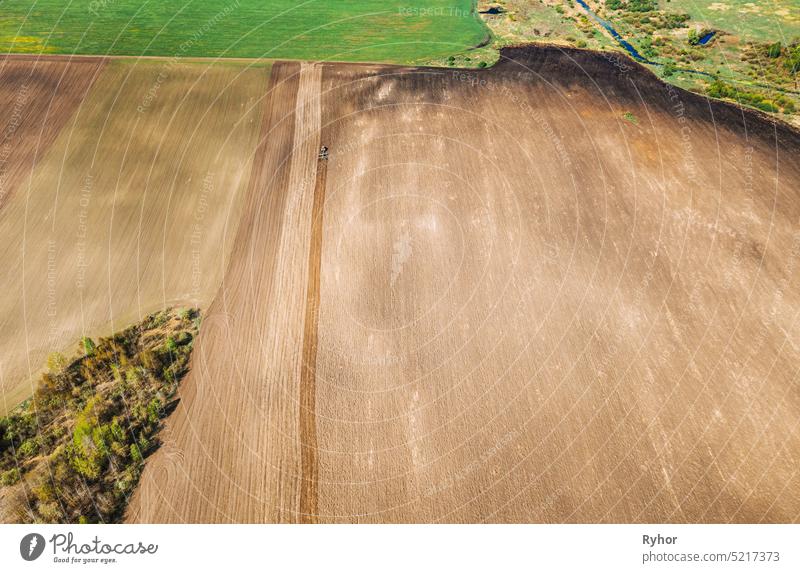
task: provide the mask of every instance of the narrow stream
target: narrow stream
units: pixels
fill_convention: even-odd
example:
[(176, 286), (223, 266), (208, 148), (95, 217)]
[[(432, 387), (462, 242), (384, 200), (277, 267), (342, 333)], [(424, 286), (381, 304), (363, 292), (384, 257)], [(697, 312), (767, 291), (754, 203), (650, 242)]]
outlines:
[[(629, 42), (623, 38), (611, 24), (611, 23), (599, 17), (588, 5), (584, 0), (576, 0), (581, 7), (587, 12), (589, 16), (593, 19), (609, 32), (614, 39), (638, 62), (654, 66), (664, 66), (664, 64), (653, 61), (645, 57)], [(710, 78), (715, 79), (714, 75), (707, 72), (686, 68), (676, 67), (675, 70), (677, 71), (704, 76)], [(701, 43), (705, 44), (713, 37), (714, 33), (709, 33), (701, 39)]]
[(638, 62), (654, 65), (659, 65), (658, 63), (650, 60), (641, 55), (635, 47), (621, 36), (611, 24), (611, 23), (601, 18), (595, 13), (593, 11), (584, 0), (576, 0), (591, 17), (612, 35), (612, 37)]

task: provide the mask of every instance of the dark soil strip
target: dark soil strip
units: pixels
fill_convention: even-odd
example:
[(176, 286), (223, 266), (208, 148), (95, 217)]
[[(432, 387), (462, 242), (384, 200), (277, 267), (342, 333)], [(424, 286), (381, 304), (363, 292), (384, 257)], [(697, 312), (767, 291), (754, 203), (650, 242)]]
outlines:
[(303, 523), (316, 523), (318, 499), (317, 484), (318, 468), (315, 398), (316, 390), (316, 367), (320, 295), (320, 277), (323, 223), (323, 215), (327, 170), (327, 160), (318, 161), (312, 213), (312, 228), (308, 264), (308, 280), (306, 310), (304, 325), (303, 358), (300, 393), (300, 422), (302, 481), (300, 497), (300, 518)]

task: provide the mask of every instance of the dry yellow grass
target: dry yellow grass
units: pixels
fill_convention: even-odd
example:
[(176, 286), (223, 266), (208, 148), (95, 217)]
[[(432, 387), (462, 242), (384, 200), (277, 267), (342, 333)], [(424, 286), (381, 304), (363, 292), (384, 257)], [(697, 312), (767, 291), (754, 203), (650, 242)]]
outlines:
[(13, 192), (0, 213), (0, 262), (8, 278), (0, 305), (0, 346), (3, 406), (9, 408), (30, 394), (36, 373), (50, 352), (72, 345), (83, 335), (109, 334), (162, 307), (185, 304), (205, 307), (218, 287), (226, 261), (226, 248), (239, 220), (241, 191), (247, 180), (256, 143), (268, 70), (239, 64), (181, 64), (170, 61), (124, 61), (109, 63), (30, 176), (30, 182)]

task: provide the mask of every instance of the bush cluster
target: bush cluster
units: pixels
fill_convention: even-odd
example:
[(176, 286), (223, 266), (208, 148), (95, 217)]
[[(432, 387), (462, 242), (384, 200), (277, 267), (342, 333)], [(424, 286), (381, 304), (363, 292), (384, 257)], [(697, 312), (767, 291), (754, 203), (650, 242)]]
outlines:
[(611, 10), (626, 10), (630, 12), (647, 12), (656, 11), (658, 8), (657, 0), (628, 0), (624, 2), (621, 0), (606, 0), (605, 7)]
[(719, 80), (716, 80), (708, 86), (707, 93), (710, 97), (727, 99), (768, 112), (778, 112), (791, 113), (795, 111), (794, 103), (788, 98), (779, 94), (775, 95), (767, 96), (758, 92), (736, 88)]
[(77, 355), (70, 361), (59, 355), (52, 355), (33, 397), (0, 421), (0, 487), (9, 488), (3, 502), (11, 504), (10, 513), (20, 522), (70, 523), (118, 521), (141, 474), (146, 458), (158, 445), (157, 436), (162, 420), (174, 405), (178, 383), (187, 371), (194, 338), (199, 324), (197, 310), (177, 311), (168, 310), (148, 316), (143, 322), (96, 343), (88, 338), (81, 339)]

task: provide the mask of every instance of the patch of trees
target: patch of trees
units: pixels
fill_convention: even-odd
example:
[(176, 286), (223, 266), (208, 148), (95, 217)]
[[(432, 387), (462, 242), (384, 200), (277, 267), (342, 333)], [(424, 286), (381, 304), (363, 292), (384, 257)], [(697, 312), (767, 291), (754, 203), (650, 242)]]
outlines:
[(777, 60), (778, 66), (783, 68), (789, 74), (793, 76), (800, 70), (800, 39), (796, 39), (785, 47), (781, 42), (776, 42), (771, 44), (761, 45), (756, 48), (760, 55), (766, 55), (766, 57), (773, 60)]
[(605, 6), (611, 10), (626, 10), (632, 12), (648, 12), (658, 10), (657, 0), (627, 0), (624, 2), (621, 0), (606, 0)]
[(651, 37), (647, 37), (642, 39), (639, 43), (639, 50), (642, 55), (647, 58), (650, 59), (656, 58), (659, 54), (658, 55), (658, 50), (654, 46), (653, 41)]
[(666, 78), (672, 77), (677, 71), (677, 68), (674, 62), (668, 61), (663, 65), (662, 72), (662, 76)]
[(796, 40), (787, 47), (784, 66), (794, 77), (800, 70), (800, 40)]
[(658, 6), (656, 0), (628, 0), (626, 8), (630, 11), (635, 12), (647, 12), (657, 10)]
[(157, 436), (164, 418), (176, 404), (175, 395), (180, 381), (187, 371), (194, 339), (200, 325), (197, 310), (167, 310), (150, 316), (140, 323), (97, 343), (86, 337), (80, 341), (78, 354), (70, 360), (59, 354), (52, 355), (33, 397), (0, 420), (0, 486), (6, 490), (2, 499), (17, 521), (30, 523), (116, 522), (121, 518), (128, 499), (139, 479), (146, 459), (159, 445)]
[(761, 83), (767, 83), (798, 91), (798, 73), (800, 69), (800, 39), (795, 39), (786, 45), (780, 42), (766, 43), (759, 43), (751, 42), (746, 45), (741, 54), (742, 61), (748, 64), (748, 76)]
[(741, 104), (750, 106), (768, 112), (778, 112), (791, 113), (795, 111), (794, 103), (788, 98), (779, 94), (768, 96), (758, 92), (734, 87), (720, 80), (716, 80), (709, 85), (706, 93), (711, 97), (733, 100)]
[(674, 29), (686, 27), (687, 23), (690, 19), (690, 14), (684, 13), (662, 12), (659, 16), (659, 27), (663, 29)]
[(749, 43), (742, 54), (742, 59), (755, 65), (762, 67), (768, 65), (776, 70), (780, 69), (784, 70), (787, 76), (794, 76), (800, 69), (800, 39), (796, 39), (785, 46), (781, 42), (767, 43)]

